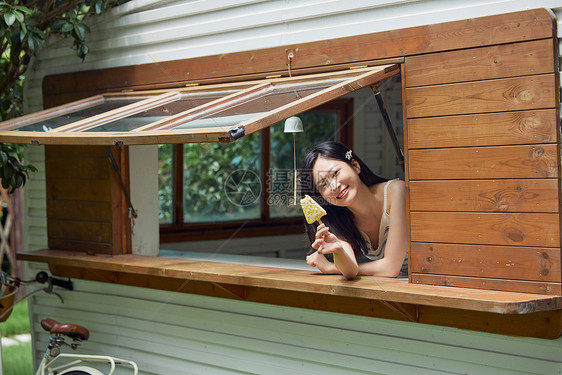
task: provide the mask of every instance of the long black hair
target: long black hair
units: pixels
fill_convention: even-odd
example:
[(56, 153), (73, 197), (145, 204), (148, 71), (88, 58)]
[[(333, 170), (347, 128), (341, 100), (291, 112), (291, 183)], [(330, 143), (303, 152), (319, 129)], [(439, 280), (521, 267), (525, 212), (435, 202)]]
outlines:
[[(314, 183), (313, 169), (314, 165), (319, 157), (338, 160), (346, 163), (353, 167), (352, 161), (355, 160), (358, 164), (360, 168), (359, 179), (368, 186), (387, 181), (387, 179), (378, 176), (373, 173), (363, 161), (344, 145), (338, 142), (328, 141), (316, 145), (312, 150), (308, 152), (303, 161), (301, 173), (301, 191), (303, 195), (308, 194), (326, 210), (327, 215), (321, 219), (325, 225), (329, 227), (331, 232), (339, 238), (349, 243), (352, 247), (356, 258), (360, 258), (368, 253), (368, 247), (366, 242), (354, 222), (354, 214), (346, 207), (335, 206), (327, 202), (321, 195)], [(317, 223), (309, 224), (305, 220), (305, 229), (311, 243), (314, 242), (316, 233)], [(345, 155), (352, 156), (348, 159)]]

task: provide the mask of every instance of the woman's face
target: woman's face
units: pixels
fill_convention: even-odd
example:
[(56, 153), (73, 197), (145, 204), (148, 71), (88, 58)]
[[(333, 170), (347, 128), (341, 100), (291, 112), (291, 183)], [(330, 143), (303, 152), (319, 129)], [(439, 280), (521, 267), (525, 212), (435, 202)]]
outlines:
[(331, 204), (337, 206), (348, 206), (353, 200), (357, 193), (357, 189), (362, 182), (359, 177), (360, 169), (359, 165), (352, 160), (353, 166), (341, 160), (318, 157), (313, 167), (313, 180), (317, 189), (325, 200)]

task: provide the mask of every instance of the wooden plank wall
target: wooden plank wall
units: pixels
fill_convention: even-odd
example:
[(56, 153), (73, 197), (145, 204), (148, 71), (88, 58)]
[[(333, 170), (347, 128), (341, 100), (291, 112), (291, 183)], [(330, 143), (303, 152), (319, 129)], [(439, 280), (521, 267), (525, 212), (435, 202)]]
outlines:
[(561, 295), (560, 220), (560, 151), (558, 55), (556, 37), (406, 57), (404, 69), (405, 101), (410, 221), (410, 282), (444, 285)]
[[(113, 170), (106, 150), (101, 146), (45, 146), (47, 205), (47, 232), (49, 248), (85, 252), (109, 254), (125, 253), (130, 246), (130, 224), (127, 218), (127, 209), (118, 177)], [(126, 183), (128, 178), (128, 163), (124, 163), (125, 150), (121, 148), (114, 148), (113, 153)]]

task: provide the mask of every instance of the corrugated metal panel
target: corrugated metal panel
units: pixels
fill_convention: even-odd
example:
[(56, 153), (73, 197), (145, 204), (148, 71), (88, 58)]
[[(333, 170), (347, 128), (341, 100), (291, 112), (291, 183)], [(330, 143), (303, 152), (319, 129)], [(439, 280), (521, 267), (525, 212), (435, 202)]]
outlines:
[(63, 306), (55, 295), (36, 294), (33, 298), (33, 331), (41, 347), (46, 346), (47, 336), (39, 326), (40, 319), (47, 317), (85, 325), (91, 331), (91, 339), (82, 346), (82, 353), (107, 353), (136, 361), (145, 374), (392, 374), (405, 373), (428, 374), (555, 374), (562, 370), (562, 343), (560, 339), (551, 341), (484, 334), (426, 325), (359, 317), (168, 292), (82, 281), (77, 280), (74, 292), (61, 292), (65, 302)]

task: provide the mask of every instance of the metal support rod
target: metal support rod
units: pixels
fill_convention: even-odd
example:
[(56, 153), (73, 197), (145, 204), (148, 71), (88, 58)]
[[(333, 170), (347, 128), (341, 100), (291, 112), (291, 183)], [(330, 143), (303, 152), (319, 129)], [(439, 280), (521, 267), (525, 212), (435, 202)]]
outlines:
[(389, 117), (381, 94), (380, 93), (378, 84), (374, 84), (376, 85), (371, 86), (375, 96), (389, 135), (392, 141), (398, 158), (403, 171), (405, 170), (404, 161), (404, 155), (401, 147)]
[(296, 133), (294, 132), (292, 133), (293, 137), (293, 149), (294, 153), (293, 157), (294, 165), (293, 173), (294, 177), (294, 197), (293, 204), (296, 205), (297, 203), (297, 178), (296, 159)]

